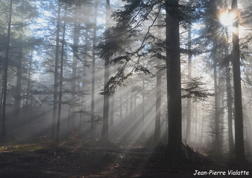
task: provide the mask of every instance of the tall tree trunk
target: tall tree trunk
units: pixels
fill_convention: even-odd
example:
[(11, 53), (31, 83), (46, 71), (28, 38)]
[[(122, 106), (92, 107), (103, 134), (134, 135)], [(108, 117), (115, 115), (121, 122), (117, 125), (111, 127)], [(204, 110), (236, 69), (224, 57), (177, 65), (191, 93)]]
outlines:
[(66, 17), (66, 13), (67, 7), (65, 4), (64, 20), (63, 31), (62, 46), (61, 51), (60, 72), (60, 79), (59, 86), (60, 84), (59, 89), (60, 87), (59, 96), (58, 112), (57, 125), (56, 142), (60, 141), (59, 140), (59, 136), (60, 124), (61, 111), (62, 99), (62, 91), (63, 77), (63, 73), (64, 57), (64, 53), (65, 37), (65, 29), (66, 23), (65, 21)]
[(119, 100), (120, 104), (120, 121), (122, 121), (122, 112), (123, 104), (122, 93), (120, 91), (120, 98), (119, 96), (120, 102)]
[(2, 117), (3, 103), (3, 89), (2, 89), (0, 101), (0, 125), (2, 121)]
[[(225, 76), (223, 75), (223, 71), (220, 67), (218, 74), (219, 75), (218, 86), (218, 91), (219, 89), (218, 93), (219, 111), (219, 152), (222, 153), (223, 141), (224, 141), (223, 138), (224, 119), (224, 91), (223, 87), (224, 85), (223, 78), (220, 76)], [(220, 52), (222, 53), (221, 57), (222, 59), (224, 55), (223, 54), (223, 50)]]
[(142, 88), (142, 133), (144, 139), (145, 137), (145, 120), (144, 122), (145, 118), (145, 81), (143, 78), (142, 86), (143, 90)]
[(10, 40), (11, 25), (12, 7), (12, 2), (13, 2), (12, 0), (10, 1), (9, 16), (8, 29), (8, 33), (7, 40), (5, 57), (4, 70), (3, 87), (3, 101), (2, 118), (2, 140), (5, 140), (6, 136), (6, 128), (5, 124), (6, 116), (6, 105), (7, 89), (8, 67), (9, 54)]
[[(82, 138), (82, 113), (79, 113), (79, 138)], [(83, 109), (82, 108), (83, 98), (82, 96), (79, 103), (80, 107), (79, 106), (81, 112)], [(80, 85), (79, 88), (80, 90)]]
[(136, 91), (133, 95), (133, 109), (134, 107), (133, 116), (133, 120), (136, 120), (137, 119), (136, 114), (136, 105), (137, 99), (137, 95)]
[(133, 119), (134, 115), (133, 104), (134, 104), (133, 99), (134, 101), (134, 94), (132, 89), (131, 87), (130, 99), (129, 106), (130, 104), (129, 111), (129, 122), (128, 120), (129, 124), (129, 129), (127, 134), (129, 139), (132, 134), (133, 128), (133, 123), (134, 117)]
[[(23, 54), (22, 54), (23, 52), (22, 45), (20, 47), (20, 51), (16, 67), (17, 70), (16, 75), (17, 79), (16, 82), (15, 95), (14, 100), (15, 98), (14, 111), (15, 116), (18, 116), (20, 112), (21, 96), (21, 84), (22, 76), (21, 78), (22, 73), (21, 68), (22, 70), (22, 62)], [(22, 37), (20, 38), (21, 44), (22, 42)]]
[(31, 103), (30, 116), (29, 115), (30, 119), (29, 118), (30, 122), (30, 137), (32, 137), (32, 130), (33, 132), (32, 126), (32, 122), (33, 108), (33, 99), (31, 96)]
[(133, 114), (134, 112), (133, 118), (133, 122), (132, 120), (133, 125), (132, 129), (133, 127), (133, 132), (131, 133), (135, 133), (137, 129), (138, 125), (137, 109), (137, 92), (135, 92), (134, 95), (134, 104), (133, 105), (134, 109)]
[(58, 10), (57, 21), (56, 42), (55, 58), (54, 75), (54, 88), (53, 109), (52, 128), (51, 135), (53, 139), (55, 136), (55, 129), (56, 123), (57, 111), (58, 93), (58, 69), (59, 51), (59, 41), (60, 23), (60, 15), (61, 7), (59, 3), (58, 6)]
[[(76, 80), (77, 62), (78, 50), (79, 40), (80, 32), (80, 28), (78, 20), (78, 12), (77, 14), (78, 9), (75, 10), (74, 19), (74, 28), (73, 35), (74, 39), (73, 44), (73, 55), (72, 72), (72, 83), (71, 106), (72, 115), (71, 116), (71, 121), (72, 119), (75, 123), (76, 116), (75, 112), (76, 104), (76, 97), (75, 99), (76, 91)], [(74, 126), (73, 130), (75, 128)]]
[(158, 70), (157, 74), (156, 78), (157, 76), (156, 87), (156, 110), (155, 125), (154, 138), (154, 142), (157, 143), (159, 141), (160, 137), (161, 128), (160, 125), (161, 109), (161, 72), (162, 71)]
[(232, 0), (232, 8), (233, 14), (234, 12), (236, 16), (234, 24), (233, 25), (235, 28), (235, 32), (233, 32), (232, 40), (233, 42), (233, 70), (234, 90), (234, 98), (235, 118), (235, 152), (237, 160), (241, 161), (245, 161), (244, 145), (243, 130), (243, 124), (242, 103), (241, 84), (240, 63), (240, 59), (239, 38), (239, 31), (238, 26), (239, 16), (237, 6), (237, 0)]
[(30, 82), (31, 84), (31, 71), (32, 67), (33, 53), (33, 49), (32, 49), (29, 63), (28, 78), (27, 84), (26, 95), (25, 111), (26, 113), (28, 109), (29, 94), (30, 95), (31, 88), (29, 87), (31, 87)]
[[(154, 143), (158, 143), (158, 142), (160, 139), (161, 125), (160, 127), (161, 110), (161, 70), (159, 69), (157, 69), (156, 80), (156, 113), (155, 122), (154, 139)], [(160, 10), (158, 17), (158, 26), (161, 25), (161, 12)], [(158, 59), (157, 58), (158, 62), (157, 60), (157, 65), (161, 64), (160, 63), (160, 60)], [(159, 32), (161, 35), (160, 29)]]
[[(109, 96), (106, 92), (104, 95), (103, 116), (103, 121), (102, 132), (101, 136), (100, 141), (104, 143), (109, 143), (109, 134), (108, 136), (109, 127), (108, 123), (109, 117)], [(109, 80), (110, 71), (109, 70), (109, 59), (107, 56), (105, 59), (104, 82), (104, 90), (105, 92), (105, 87), (107, 83)], [(110, 12), (110, 5), (108, 2), (106, 5), (106, 20), (107, 28), (109, 24)]]
[(230, 71), (229, 63), (226, 67), (226, 79), (227, 85), (226, 83), (227, 91), (227, 98), (228, 114), (228, 130), (229, 146), (229, 152), (232, 153), (234, 152), (234, 148), (233, 133), (232, 115), (232, 105), (233, 101), (232, 100), (231, 89), (230, 76), (231, 78)]
[[(22, 26), (21, 30), (22, 29), (20, 36), (20, 45), (19, 49), (20, 49), (17, 63), (16, 68), (17, 70), (16, 75), (17, 79), (16, 81), (16, 85), (15, 98), (14, 96), (15, 101), (14, 108), (14, 112), (15, 116), (18, 116), (20, 113), (21, 96), (21, 92), (22, 76), (22, 67), (23, 53), (23, 49), (22, 45), (23, 39), (23, 34), (24, 30)], [(22, 0), (22, 5), (20, 6), (24, 7), (24, 1)], [(24, 24), (23, 17), (22, 19), (22, 24)]]
[(212, 54), (213, 52), (214, 68), (214, 82), (215, 98), (215, 123), (214, 121), (215, 125), (215, 132), (214, 130), (215, 135), (214, 146), (216, 150), (217, 153), (221, 152), (220, 151), (220, 147), (219, 142), (220, 144), (219, 126), (219, 100), (218, 102), (219, 96), (218, 90), (217, 77), (217, 58), (215, 54), (217, 53), (217, 49), (216, 45), (214, 45)]
[(68, 111), (67, 124), (67, 137), (71, 134), (69, 134), (70, 120), (71, 107), (70, 105)]
[(179, 6), (178, 4), (178, 0), (166, 0), (166, 58), (167, 74), (168, 104), (168, 144), (167, 157), (168, 155), (167, 161), (171, 163), (176, 165), (180, 164), (181, 158), (181, 146), (182, 142), (181, 123), (181, 119), (182, 115), (181, 110), (181, 84), (180, 61), (180, 53), (179, 30), (179, 21), (170, 11), (169, 4), (172, 4), (174, 7), (173, 11), (178, 11)]
[(112, 138), (114, 131), (113, 133), (114, 129), (114, 96), (115, 95), (111, 96), (110, 101), (110, 117), (109, 119), (110, 125), (109, 124), (110, 132), (111, 137), (109, 138)]
[[(186, 141), (188, 145), (190, 143), (191, 127), (191, 98), (188, 98), (187, 101), (187, 117), (186, 134)], [(189, 50), (188, 59), (188, 80), (191, 81), (191, 63), (192, 59), (191, 46), (191, 26), (189, 23), (188, 34), (188, 52)]]
[(97, 15), (98, 1), (96, 0), (95, 3), (95, 14), (94, 18), (95, 20), (94, 25), (93, 36), (93, 40), (92, 57), (92, 83), (91, 104), (91, 135), (91, 139), (94, 140), (95, 136), (95, 120), (94, 116), (95, 112), (95, 75), (96, 77), (95, 69), (96, 59), (95, 50), (96, 40), (97, 24), (96, 26), (97, 20)]
[(127, 116), (129, 112), (129, 107), (128, 106), (129, 100), (128, 102), (129, 98), (129, 95), (127, 91), (125, 98), (126, 106), (125, 116), (127, 117), (129, 116)]
[[(226, 63), (226, 89), (227, 97), (228, 121), (228, 132), (229, 148), (229, 152), (232, 153), (234, 152), (233, 132), (232, 115), (232, 106), (233, 100), (232, 102), (231, 85), (230, 81), (231, 79), (229, 63), (229, 59)], [(228, 39), (227, 28), (226, 30), (226, 36), (227, 36), (225, 48), (225, 56), (228, 56)]]
[(198, 120), (198, 105), (197, 100), (196, 98), (195, 109), (195, 141), (197, 144), (198, 140), (198, 130), (199, 126), (197, 125), (199, 125)]
[[(82, 91), (85, 91), (86, 89), (86, 83), (85, 81), (87, 76), (86, 73), (86, 64), (88, 61), (88, 51), (87, 46), (84, 50), (83, 65), (83, 70), (82, 74), (83, 72), (82, 87)], [(87, 102), (86, 95), (84, 94), (82, 95), (82, 99), (83, 111), (86, 112), (87, 110)], [(85, 37), (85, 44), (88, 44), (88, 37), (89, 39), (88, 33), (89, 29), (86, 29), (84, 37)], [(86, 116), (85, 112), (83, 115), (83, 118), (81, 119), (85, 120)], [(75, 120), (73, 120), (73, 124), (75, 128)], [(91, 118), (89, 119), (92, 119), (92, 115)], [(92, 126), (92, 123), (91, 124)]]
[[(200, 137), (201, 135), (200, 140), (200, 144), (204, 143), (203, 142), (203, 132), (204, 124), (203, 126), (204, 122), (204, 119), (201, 119), (201, 126)], [(202, 116), (206, 115), (205, 114), (205, 106), (203, 103), (203, 107)]]

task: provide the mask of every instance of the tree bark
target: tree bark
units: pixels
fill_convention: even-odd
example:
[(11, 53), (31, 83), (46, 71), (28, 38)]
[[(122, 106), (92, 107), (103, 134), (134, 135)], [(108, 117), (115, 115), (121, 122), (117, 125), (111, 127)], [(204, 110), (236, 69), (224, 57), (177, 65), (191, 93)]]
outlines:
[(179, 30), (179, 20), (170, 11), (169, 5), (172, 4), (174, 8), (173, 11), (178, 11), (178, 0), (166, 0), (166, 56), (167, 74), (168, 104), (168, 148), (167, 152), (168, 160), (172, 165), (179, 165), (181, 162), (181, 146), (182, 142), (181, 123), (181, 84), (180, 61), (180, 53)]
[(220, 153), (220, 144), (219, 146), (220, 141), (219, 128), (219, 100), (218, 102), (219, 96), (218, 90), (217, 77), (217, 58), (215, 54), (217, 53), (217, 49), (216, 45), (212, 45), (215, 47), (213, 47), (213, 51), (212, 54), (213, 52), (214, 68), (214, 82), (215, 98), (215, 123), (214, 121), (215, 125), (215, 132), (214, 130), (215, 135), (214, 146), (216, 150), (217, 153)]
[(235, 118), (235, 149), (236, 159), (240, 161), (245, 161), (244, 145), (243, 130), (243, 124), (242, 103), (241, 83), (240, 64), (240, 59), (239, 38), (239, 33), (238, 24), (239, 16), (237, 6), (237, 0), (232, 0), (232, 8), (233, 14), (234, 12), (236, 16), (234, 24), (233, 25), (235, 28), (235, 32), (233, 32), (232, 40), (233, 42), (233, 70), (234, 91), (234, 98)]

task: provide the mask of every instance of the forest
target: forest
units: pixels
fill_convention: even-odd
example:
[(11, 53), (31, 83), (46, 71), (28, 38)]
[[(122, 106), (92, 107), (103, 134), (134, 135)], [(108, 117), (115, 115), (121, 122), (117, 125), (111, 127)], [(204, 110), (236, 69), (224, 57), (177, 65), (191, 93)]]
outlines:
[(0, 177), (32, 177), (67, 177), (76, 178), (109, 177), (131, 177), (146, 178), (211, 176), (252, 176), (252, 27), (252, 0), (246, 0), (42, 0), (0, 0), (0, 85), (1, 89), (0, 100)]

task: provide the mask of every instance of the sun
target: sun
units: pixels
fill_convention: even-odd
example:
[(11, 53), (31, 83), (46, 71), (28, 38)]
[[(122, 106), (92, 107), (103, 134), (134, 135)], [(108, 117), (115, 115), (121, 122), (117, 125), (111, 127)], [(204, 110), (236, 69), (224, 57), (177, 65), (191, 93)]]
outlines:
[(224, 13), (221, 13), (220, 17), (220, 21), (223, 26), (226, 27), (232, 27), (233, 23), (235, 20), (235, 15), (232, 13), (226, 12), (222, 12)]

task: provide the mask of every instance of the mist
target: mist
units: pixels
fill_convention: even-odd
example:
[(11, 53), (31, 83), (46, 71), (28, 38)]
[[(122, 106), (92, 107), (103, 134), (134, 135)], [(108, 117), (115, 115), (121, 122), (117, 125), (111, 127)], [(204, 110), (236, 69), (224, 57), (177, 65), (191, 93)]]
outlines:
[[(171, 169), (179, 170), (182, 165), (194, 165), (196, 169), (186, 168), (182, 174), (187, 175), (204, 168), (200, 166), (217, 161), (215, 169), (226, 171), (230, 162), (249, 164), (244, 167), (249, 171), (252, 150), (251, 125), (252, 96), (251, 43), (251, 1), (226, 0), (190, 1), (126, 1), (76, 0), (72, 1), (62, 0), (42, 1), (20, 0), (0, 1), (0, 57), (1, 105), (0, 114), (1, 120), (0, 151), (4, 153), (19, 146), (24, 147), (32, 153), (42, 153), (44, 149), (47, 156), (62, 158), (70, 152), (88, 156), (92, 155), (94, 159), (103, 159), (104, 167), (113, 164), (120, 168), (120, 164), (126, 164), (137, 155), (135, 161), (141, 164), (134, 175), (129, 169), (125, 175), (115, 172), (119, 177), (146, 176), (145, 169), (152, 164)], [(77, 171), (79, 177), (97, 175), (94, 173)], [(161, 176), (150, 171), (150, 176)], [(43, 173), (44, 177), (56, 174)], [(105, 175), (111, 178), (113, 171)], [(66, 171), (65, 177), (73, 175)], [(168, 170), (164, 176), (171, 175)], [(225, 162), (223, 167), (218, 163)], [(208, 171), (208, 175), (214, 175)]]

